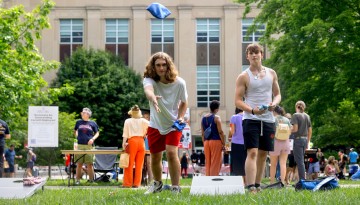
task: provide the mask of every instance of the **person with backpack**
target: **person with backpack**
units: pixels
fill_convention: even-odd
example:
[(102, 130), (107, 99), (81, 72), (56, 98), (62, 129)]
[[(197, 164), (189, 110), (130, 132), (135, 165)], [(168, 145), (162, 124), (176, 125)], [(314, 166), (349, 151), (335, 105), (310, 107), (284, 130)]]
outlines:
[(290, 134), (291, 126), (289, 119), (284, 116), (286, 112), (282, 107), (276, 106), (273, 113), (275, 118), (275, 122), (276, 128), (274, 144), (274, 151), (269, 151), (270, 159), (270, 165), (271, 163), (270, 172), (270, 182), (272, 185), (275, 181), (276, 166), (279, 160), (280, 170), (281, 187), (284, 187), (285, 183), (286, 171), (286, 163), (288, 156), (290, 153), (290, 143), (289, 138)]
[[(220, 102), (214, 99), (210, 104), (210, 113), (206, 114), (202, 119), (201, 128), (202, 134), (202, 138), (204, 146), (205, 157), (206, 161), (205, 166), (206, 176), (219, 176), (222, 164), (222, 151), (224, 147), (224, 137), (225, 139), (224, 133), (222, 129), (220, 116), (216, 115), (219, 110)], [(211, 134), (205, 137), (205, 130), (209, 128), (211, 129)]]

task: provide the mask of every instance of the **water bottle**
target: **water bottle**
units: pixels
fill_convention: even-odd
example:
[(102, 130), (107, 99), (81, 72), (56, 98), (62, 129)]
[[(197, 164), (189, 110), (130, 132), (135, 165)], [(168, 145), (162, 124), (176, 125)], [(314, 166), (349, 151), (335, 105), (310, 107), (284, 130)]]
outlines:
[(74, 148), (73, 146), (74, 150), (78, 150), (78, 144), (77, 139), (74, 139)]

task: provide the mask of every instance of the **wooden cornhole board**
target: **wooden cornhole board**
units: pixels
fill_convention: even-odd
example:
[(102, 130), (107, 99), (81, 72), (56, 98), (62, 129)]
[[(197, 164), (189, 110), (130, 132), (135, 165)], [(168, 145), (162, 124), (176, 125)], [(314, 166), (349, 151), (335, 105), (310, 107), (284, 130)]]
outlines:
[(239, 194), (244, 194), (245, 190), (243, 182), (243, 178), (240, 176), (194, 176), (192, 182), (191, 188), (190, 190), (190, 194), (195, 195), (218, 195)]

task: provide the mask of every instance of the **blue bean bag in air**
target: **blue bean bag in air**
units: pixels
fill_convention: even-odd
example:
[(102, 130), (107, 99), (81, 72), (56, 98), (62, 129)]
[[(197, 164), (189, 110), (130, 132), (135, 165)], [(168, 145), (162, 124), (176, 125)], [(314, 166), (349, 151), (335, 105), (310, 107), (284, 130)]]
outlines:
[(163, 19), (170, 15), (171, 13), (171, 11), (166, 8), (166, 7), (159, 3), (154, 3), (150, 4), (147, 8), (147, 9), (154, 17), (159, 19)]

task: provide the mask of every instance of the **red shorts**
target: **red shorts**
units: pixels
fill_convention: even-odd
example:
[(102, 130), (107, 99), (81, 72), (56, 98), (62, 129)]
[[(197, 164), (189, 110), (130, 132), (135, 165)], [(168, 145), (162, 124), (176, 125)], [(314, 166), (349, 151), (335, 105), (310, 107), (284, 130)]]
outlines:
[(150, 153), (157, 153), (165, 150), (166, 149), (166, 145), (178, 146), (180, 141), (181, 135), (182, 137), (182, 132), (178, 131), (172, 131), (165, 135), (161, 135), (157, 129), (150, 127), (148, 127), (147, 136), (148, 134), (148, 140), (150, 151)]

